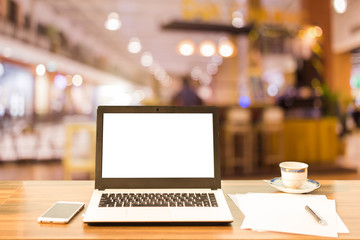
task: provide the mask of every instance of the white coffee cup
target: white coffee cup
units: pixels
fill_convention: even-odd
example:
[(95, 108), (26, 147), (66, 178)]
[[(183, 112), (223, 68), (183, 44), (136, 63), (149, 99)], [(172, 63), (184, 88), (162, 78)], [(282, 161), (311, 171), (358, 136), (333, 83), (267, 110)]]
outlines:
[(301, 188), (304, 184), (307, 179), (308, 171), (308, 164), (300, 162), (283, 162), (279, 164), (281, 172), (281, 176), (284, 186), (291, 188)]

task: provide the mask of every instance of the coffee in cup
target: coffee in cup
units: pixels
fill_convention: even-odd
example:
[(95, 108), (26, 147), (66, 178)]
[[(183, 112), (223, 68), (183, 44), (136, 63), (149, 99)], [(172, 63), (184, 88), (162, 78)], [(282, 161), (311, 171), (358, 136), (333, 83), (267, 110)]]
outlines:
[(281, 172), (281, 175), (282, 181), (285, 187), (292, 188), (300, 188), (304, 185), (306, 180), (307, 180), (308, 168), (308, 164), (300, 162), (283, 162), (279, 164)]

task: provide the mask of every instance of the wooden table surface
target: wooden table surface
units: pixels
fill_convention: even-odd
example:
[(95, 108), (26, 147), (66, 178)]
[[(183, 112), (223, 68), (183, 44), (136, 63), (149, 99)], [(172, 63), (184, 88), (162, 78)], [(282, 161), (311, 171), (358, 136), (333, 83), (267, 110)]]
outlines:
[[(37, 218), (57, 201), (82, 201), (88, 204), (94, 187), (94, 181), (2, 181), (0, 185), (0, 239), (325, 239), (320, 237), (270, 232), (256, 232), (249, 230), (241, 230), (240, 227), (244, 217), (242, 213), (228, 197), (227, 198), (234, 220), (233, 224), (222, 226), (118, 226), (90, 226), (82, 222), (82, 216), (85, 212), (84, 210), (79, 214), (68, 224), (41, 224), (37, 222)], [(323, 185), (312, 194), (324, 194), (330, 199), (335, 199), (338, 213), (350, 231), (350, 234), (339, 234), (339, 239), (360, 239), (360, 181), (342, 181), (324, 180), (319, 182)], [(222, 181), (222, 187), (225, 194), (232, 193), (244, 193), (251, 192), (272, 193), (277, 191), (261, 180), (246, 181)]]

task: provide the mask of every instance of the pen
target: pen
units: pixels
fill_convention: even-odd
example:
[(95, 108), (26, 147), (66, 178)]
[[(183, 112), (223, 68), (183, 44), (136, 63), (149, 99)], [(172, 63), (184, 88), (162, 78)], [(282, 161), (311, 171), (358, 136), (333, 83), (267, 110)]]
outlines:
[(317, 222), (323, 225), (326, 225), (326, 222), (317, 214), (308, 206), (306, 204), (305, 208), (316, 220)]

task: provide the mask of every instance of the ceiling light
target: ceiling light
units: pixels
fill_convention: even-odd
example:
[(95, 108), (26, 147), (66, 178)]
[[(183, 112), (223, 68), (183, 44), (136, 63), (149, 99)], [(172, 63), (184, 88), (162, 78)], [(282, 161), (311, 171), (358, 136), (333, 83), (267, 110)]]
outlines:
[(81, 86), (83, 82), (83, 79), (81, 75), (76, 74), (76, 75), (73, 76), (72, 80), (72, 84), (75, 86)]
[(184, 40), (180, 42), (177, 47), (178, 51), (181, 55), (188, 56), (192, 55), (194, 53), (195, 49), (195, 44), (190, 40)]
[(141, 64), (145, 67), (150, 67), (152, 64), (153, 63), (153, 59), (152, 54), (148, 52), (144, 52), (141, 57)]
[(42, 64), (38, 64), (40, 65), (37, 65), (36, 69), (36, 73), (38, 76), (42, 76), (45, 75), (46, 71), (46, 69), (44, 65)]
[(133, 38), (131, 38), (128, 45), (128, 51), (131, 53), (139, 53), (141, 51), (142, 47), (141, 43), (140, 42), (139, 38), (135, 37)]
[(233, 18), (232, 21), (232, 25), (236, 28), (240, 28), (244, 26), (245, 25), (244, 20), (243, 18), (235, 17), (237, 18)]
[(212, 41), (206, 40), (201, 43), (200, 44), (200, 51), (201, 55), (206, 56), (204, 57), (209, 57), (214, 55), (216, 51), (216, 49), (215, 45)]
[(235, 50), (234, 44), (228, 39), (226, 38), (221, 38), (219, 41), (219, 51), (220, 55), (224, 57), (228, 57), (232, 56)]
[(347, 8), (347, 0), (333, 0), (333, 5), (334, 9), (337, 13), (341, 14), (345, 12)]
[(119, 15), (115, 12), (113, 12), (109, 14), (107, 19), (105, 23), (105, 28), (111, 31), (114, 31), (120, 29), (122, 24), (119, 18)]
[(242, 13), (239, 11), (235, 11), (234, 13), (233, 11), (232, 18), (233, 16), (232, 21), (232, 25), (236, 28), (240, 28), (244, 26), (245, 24), (244, 18)]

